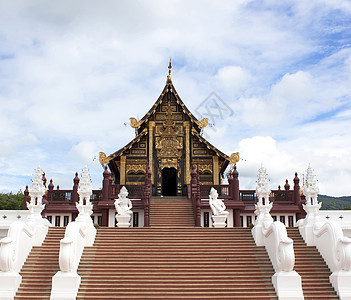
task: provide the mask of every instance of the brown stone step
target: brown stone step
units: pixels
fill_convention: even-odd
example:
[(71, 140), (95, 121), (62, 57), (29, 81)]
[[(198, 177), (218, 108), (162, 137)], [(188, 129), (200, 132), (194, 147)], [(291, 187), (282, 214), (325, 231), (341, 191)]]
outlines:
[(22, 276), (22, 281), (17, 293), (15, 299), (49, 299), (51, 290), (51, 284), (52, 276), (59, 270), (58, 261), (60, 240), (64, 237), (64, 228), (50, 228), (42, 246), (34, 246), (20, 272)]
[(316, 248), (317, 247), (307, 246), (300, 234), (297, 228), (288, 228), (287, 231), (289, 237), (293, 239), (294, 243), (295, 259), (295, 271), (300, 273), (305, 299), (338, 299), (337, 295), (329, 281), (329, 277), (331, 273), (325, 262)]

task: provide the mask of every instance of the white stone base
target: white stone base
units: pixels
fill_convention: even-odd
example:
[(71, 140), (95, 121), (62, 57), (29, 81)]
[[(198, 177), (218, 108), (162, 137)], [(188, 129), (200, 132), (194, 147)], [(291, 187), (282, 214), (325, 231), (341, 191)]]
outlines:
[(226, 227), (226, 223), (227, 215), (212, 215), (213, 225), (213, 227), (221, 228)]
[(131, 226), (130, 222), (131, 218), (131, 215), (127, 214), (129, 215), (118, 215), (117, 213), (116, 217), (117, 223), (117, 227), (129, 227)]
[(341, 271), (336, 271), (331, 274), (330, 277), (330, 281), (332, 285), (337, 292), (338, 295), (341, 300), (347, 299), (351, 299), (351, 271), (347, 271), (339, 270)]
[(297, 272), (293, 271), (287, 272), (281, 271), (275, 273), (272, 278), (272, 282), (276, 292), (279, 300), (291, 300), (304, 299), (301, 282), (301, 277)]
[(16, 272), (13, 271), (5, 272), (0, 271), (0, 299), (3, 300), (13, 300), (19, 287), (22, 280), (22, 278), (20, 274)]
[(75, 300), (78, 292), (79, 287), (81, 282), (81, 278), (77, 273), (69, 272), (58, 271), (53, 277), (52, 280), (51, 300), (58, 300), (62, 299), (66, 300), (68, 299)]

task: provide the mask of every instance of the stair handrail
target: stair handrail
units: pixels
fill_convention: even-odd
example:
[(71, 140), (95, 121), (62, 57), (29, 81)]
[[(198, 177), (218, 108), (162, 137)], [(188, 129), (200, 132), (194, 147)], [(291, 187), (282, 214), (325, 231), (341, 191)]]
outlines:
[(24, 222), (20, 221), (15, 221), (10, 225), (7, 236), (0, 240), (1, 247), (0, 248), (0, 271), (5, 272), (19, 272), (23, 265), (33, 245), (34, 241), (34, 237), (35, 231), (30, 229), (28, 225)]
[(341, 226), (337, 222), (333, 221), (326, 221), (324, 224), (318, 223), (314, 226), (313, 231), (315, 238), (315, 242), (318, 249), (327, 263), (332, 272), (339, 271), (337, 270), (351, 271), (351, 239), (344, 236)]
[(308, 246), (316, 246), (332, 272), (333, 272), (330, 277), (330, 281), (337, 292), (340, 299), (351, 299), (351, 288), (350, 284), (351, 280), (351, 239), (344, 236), (341, 226), (337, 222), (331, 221), (326, 221), (320, 216), (319, 211), (322, 205), (322, 202), (318, 202), (318, 195), (319, 191), (315, 177), (309, 164), (306, 173), (306, 179), (302, 191), (306, 199), (306, 204), (302, 205), (303, 208), (307, 213), (305, 218), (298, 221), (297, 224), (300, 233)]
[(85, 241), (85, 237), (87, 233), (87, 229), (84, 223), (78, 222), (72, 222), (67, 225), (64, 238), (60, 240), (59, 266), (61, 271), (66, 272), (76, 272), (78, 268), (79, 263), (82, 253), (84, 249)]
[(7, 236), (0, 241), (0, 294), (7, 299), (12, 299), (15, 295), (21, 282), (22, 278), (19, 272), (27, 258), (33, 246), (40, 246), (43, 242), (51, 225), (48, 220), (43, 218), (41, 214), (46, 205), (42, 203), (42, 199), (45, 194), (45, 187), (43, 183), (42, 176), (43, 173), (39, 165), (37, 166), (29, 193), (30, 197), (30, 201), (26, 202), (29, 210), (29, 214), (26, 221), (15, 221), (10, 225)]
[(256, 209), (255, 214), (259, 215), (258, 216), (253, 229), (253, 235), (257, 245), (260, 246), (265, 246), (276, 273), (281, 271), (288, 272), (293, 271), (295, 260), (293, 245), (293, 240), (287, 236), (287, 231), (285, 225), (279, 221), (274, 222), (269, 212), (272, 207), (272, 202), (267, 205), (261, 205), (259, 204), (255, 205)]
[(273, 218), (270, 214), (270, 210), (272, 209), (273, 203), (268, 201), (271, 191), (268, 186), (268, 180), (265, 167), (261, 166), (258, 177), (256, 192), (258, 200), (257, 204), (255, 204), (255, 213), (257, 217), (252, 228), (252, 233), (257, 246), (264, 246), (268, 254), (274, 269), (275, 273), (272, 278), (272, 282), (279, 299), (304, 299), (303, 295), (300, 275), (294, 270), (295, 258), (293, 244), (293, 240), (288, 237), (286, 228), (284, 224), (278, 221), (273, 222)]
[(66, 229), (64, 238), (60, 242), (59, 264), (60, 270), (52, 277), (52, 286), (50, 299), (75, 299), (81, 282), (81, 278), (78, 274), (77, 271), (82, 254), (86, 246), (92, 246), (94, 242), (96, 234), (96, 230), (90, 216), (93, 212), (93, 205), (90, 200), (92, 193), (92, 188), (87, 166), (83, 170), (78, 190), (79, 198), (79, 202), (76, 204), (79, 214), (75, 221), (69, 223)]

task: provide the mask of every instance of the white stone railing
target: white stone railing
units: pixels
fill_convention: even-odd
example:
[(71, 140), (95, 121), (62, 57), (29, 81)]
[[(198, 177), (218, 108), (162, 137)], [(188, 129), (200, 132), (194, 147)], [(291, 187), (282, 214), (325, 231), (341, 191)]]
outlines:
[(345, 236), (351, 238), (351, 210), (320, 210), (319, 213), (320, 217), (325, 221), (333, 221), (339, 224), (341, 227)]
[(307, 170), (306, 182), (303, 191), (306, 198), (306, 204), (302, 206), (307, 213), (305, 219), (299, 220), (297, 223), (300, 233), (308, 246), (316, 246), (330, 269), (333, 273), (330, 277), (330, 281), (337, 292), (340, 299), (351, 299), (351, 239), (345, 236), (344, 236), (342, 228), (340, 224), (334, 221), (326, 221), (326, 219), (321, 217), (320, 210), (322, 203), (318, 202), (318, 188), (310, 165)]
[(264, 246), (268, 254), (274, 269), (275, 273), (272, 278), (272, 282), (279, 299), (304, 299), (303, 294), (300, 275), (294, 270), (295, 259), (292, 239), (287, 236), (287, 232), (284, 224), (278, 221), (274, 222), (266, 218), (261, 225), (257, 224), (253, 227), (252, 232), (257, 246)]
[(34, 231), (30, 229), (26, 223), (20, 221), (16, 221), (10, 226), (7, 237), (3, 238), (0, 242), (1, 243), (0, 254), (0, 269), (2, 272), (6, 272), (10, 271), (19, 272), (29, 253), (33, 245), (34, 241)]
[(51, 299), (75, 299), (81, 282), (81, 278), (78, 274), (77, 271), (82, 254), (87, 241), (87, 234), (88, 228), (84, 222), (70, 222), (66, 228), (65, 237), (60, 242), (60, 247), (59, 262), (60, 270), (52, 277), (52, 284)]
[(314, 228), (313, 233), (314, 233), (315, 243), (316, 246), (328, 265), (332, 272), (341, 270), (346, 271), (351, 271), (351, 239), (344, 236), (340, 225), (332, 221), (327, 221), (319, 228)]
[(86, 226), (82, 226), (82, 224), (75, 222), (70, 222), (66, 228), (65, 234), (64, 238), (60, 242), (60, 249), (59, 262), (60, 270), (64, 272), (76, 272), (79, 264), (82, 253), (84, 249), (85, 243), (85, 239), (87, 232)]
[(45, 206), (42, 202), (42, 198), (45, 193), (45, 188), (42, 181), (42, 172), (39, 165), (35, 173), (32, 186), (29, 192), (31, 199), (27, 204), (29, 211), (26, 221), (16, 221), (11, 224), (8, 231), (7, 236), (0, 241), (0, 291), (1, 299), (13, 299), (21, 282), (22, 278), (19, 272), (28, 256), (33, 246), (40, 246), (43, 242), (51, 225), (46, 219), (42, 218), (41, 213)]
[(284, 224), (278, 221), (271, 223), (267, 230), (263, 230), (263, 235), (264, 245), (269, 255), (271, 261), (276, 272), (282, 272), (280, 271), (288, 272), (293, 271), (295, 260), (293, 245), (292, 239), (288, 238), (286, 229)]
[(294, 270), (295, 259), (292, 239), (287, 236), (287, 232), (284, 224), (278, 221), (274, 222), (270, 214), (273, 203), (269, 203), (269, 198), (270, 190), (268, 187), (268, 180), (266, 171), (262, 166), (259, 171), (256, 193), (258, 198), (258, 202), (255, 206), (255, 213), (257, 216), (254, 227), (252, 229), (252, 233), (257, 246), (265, 246), (267, 252), (274, 268), (275, 272), (272, 278), (272, 282), (279, 299), (304, 299), (302, 288), (300, 275)]
[(81, 277), (78, 275), (77, 271), (82, 254), (86, 246), (92, 246), (94, 242), (96, 234), (96, 230), (90, 217), (93, 212), (93, 206), (90, 201), (90, 197), (92, 193), (88, 171), (86, 165), (82, 174), (82, 178), (78, 189), (78, 193), (80, 197), (79, 203), (76, 204), (79, 214), (75, 221), (68, 224), (65, 233), (65, 237), (60, 242), (60, 247), (59, 262), (60, 270), (53, 276), (52, 281), (51, 299), (76, 299), (76, 298), (81, 281)]
[(310, 226), (311, 224), (304, 224), (305, 219), (298, 222), (300, 232), (308, 246), (316, 246), (330, 269), (333, 273), (330, 277), (330, 281), (337, 292), (340, 299), (351, 299), (351, 239), (344, 236), (341, 225), (333, 221), (326, 221), (318, 222), (321, 220), (317, 217), (315, 217), (316, 222)]

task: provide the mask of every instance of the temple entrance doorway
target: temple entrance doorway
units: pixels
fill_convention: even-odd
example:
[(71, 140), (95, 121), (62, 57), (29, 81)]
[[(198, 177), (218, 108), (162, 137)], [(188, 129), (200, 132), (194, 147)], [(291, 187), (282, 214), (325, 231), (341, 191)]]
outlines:
[(177, 194), (177, 170), (173, 167), (169, 168), (165, 167), (166, 168), (163, 168), (161, 173), (162, 175), (162, 195), (165, 196), (176, 196)]

